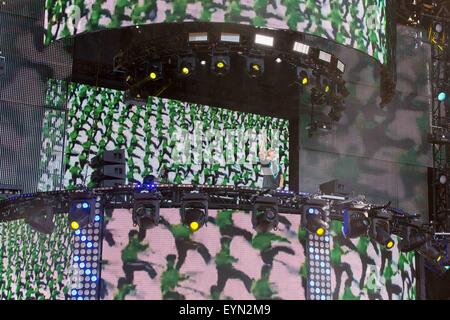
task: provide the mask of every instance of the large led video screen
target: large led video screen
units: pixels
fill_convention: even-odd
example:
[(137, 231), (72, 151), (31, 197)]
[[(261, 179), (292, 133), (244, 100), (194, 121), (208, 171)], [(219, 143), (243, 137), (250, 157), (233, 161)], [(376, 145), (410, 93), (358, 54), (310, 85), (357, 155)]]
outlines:
[(271, 174), (277, 177), (278, 184), (288, 188), (289, 182), (289, 143), (288, 120), (280, 119), (173, 100), (150, 97), (145, 105), (134, 105), (126, 102), (124, 92), (72, 83), (68, 95), (68, 107), (69, 111), (65, 155), (65, 185), (70, 188), (80, 184), (91, 186), (92, 169), (90, 163), (93, 158), (106, 150), (125, 149), (127, 183), (142, 182), (144, 177), (152, 175), (160, 179), (166, 171), (165, 182), (180, 184), (185, 183), (262, 187), (266, 173), (261, 171), (260, 150), (274, 151), (271, 165)]
[(251, 214), (232, 210), (210, 210), (208, 223), (193, 234), (187, 226), (181, 224), (178, 209), (161, 209), (162, 223), (140, 235), (138, 226), (133, 226), (131, 214), (128, 210), (113, 210), (105, 225), (103, 247), (102, 286), (101, 299), (232, 299), (305, 299), (300, 270), (305, 261), (304, 250), (297, 237), (300, 220), (300, 215), (284, 215), (280, 222), (278, 230), (265, 233), (255, 233), (251, 223)]
[(388, 37), (386, 27), (386, 0), (352, 0), (342, 1), (320, 0), (303, 0), (289, 1), (283, 0), (263, 1), (243, 0), (221, 1), (177, 0), (171, 1), (153, 0), (149, 1), (137, 0), (106, 0), (102, 1), (86, 0), (47, 0), (46, 5), (46, 14), (45, 23), (47, 44), (54, 40), (67, 37), (86, 32), (104, 29), (154, 23), (161, 23), (202, 21), (234, 23), (279, 29), (289, 29), (322, 37), (367, 53), (382, 63), (387, 63)]
[(55, 229), (51, 235), (42, 234), (32, 228), (22, 220), (18, 220), (0, 223), (0, 300), (35, 300), (64, 299), (69, 292), (71, 287), (70, 275), (71, 271), (72, 241), (71, 232), (68, 226), (66, 215), (56, 215), (55, 220)]
[[(332, 241), (331, 248), (331, 263), (333, 270), (331, 280), (333, 291), (333, 299), (350, 300), (414, 300), (416, 296), (416, 283), (415, 252), (401, 252), (396, 244), (390, 251), (368, 237), (364, 236), (354, 239), (345, 238), (342, 233), (343, 223), (339, 221), (332, 221), (331, 226)], [(397, 244), (400, 239), (394, 235), (394, 240)]]

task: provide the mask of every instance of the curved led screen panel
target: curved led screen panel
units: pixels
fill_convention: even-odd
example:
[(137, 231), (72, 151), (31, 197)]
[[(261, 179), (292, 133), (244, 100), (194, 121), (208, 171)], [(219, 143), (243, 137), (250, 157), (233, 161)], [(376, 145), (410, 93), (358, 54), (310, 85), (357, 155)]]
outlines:
[(228, 1), (216, 0), (205, 1), (193, 0), (176, 0), (172, 1), (152, 0), (47, 0), (45, 21), (46, 35), (45, 41), (47, 45), (55, 40), (86, 32), (103, 29), (155, 23), (164, 23), (202, 21), (236, 23), (276, 29), (289, 29), (322, 37), (359, 50), (371, 55), (381, 63), (387, 63), (388, 39), (386, 25), (386, 0), (351, 0), (343, 1), (321, 0), (237, 0)]

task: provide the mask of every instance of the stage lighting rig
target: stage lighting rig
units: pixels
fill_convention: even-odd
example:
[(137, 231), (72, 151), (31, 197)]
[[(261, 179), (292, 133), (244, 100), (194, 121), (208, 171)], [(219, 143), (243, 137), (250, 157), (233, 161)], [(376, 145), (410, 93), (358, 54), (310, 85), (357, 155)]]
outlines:
[(69, 205), (69, 213), (68, 217), (70, 229), (76, 230), (82, 228), (90, 223), (94, 222), (95, 216), (95, 200), (92, 194), (85, 192), (76, 192), (71, 194), (71, 197)]
[(192, 75), (195, 71), (196, 63), (196, 59), (194, 55), (190, 54), (191, 55), (186, 55), (178, 57), (178, 73), (179, 77), (186, 78)]
[(326, 231), (329, 227), (328, 223), (325, 222), (326, 218), (325, 212), (323, 208), (324, 206), (324, 202), (319, 200), (310, 199), (307, 204), (303, 205), (302, 216), (302, 225), (311, 233), (315, 234), (320, 237), (325, 235)]
[(254, 200), (252, 212), (252, 224), (254, 229), (258, 232), (264, 233), (277, 228), (279, 220), (278, 217), (278, 197), (260, 196)]
[(442, 262), (443, 255), (432, 245), (431, 241), (429, 241), (425, 243), (416, 251), (425, 258), (432, 262), (436, 264)]
[(419, 226), (415, 227), (409, 226), (405, 226), (402, 231), (402, 238), (398, 244), (399, 250), (403, 252), (407, 252), (417, 250), (425, 244), (429, 239), (426, 233), (420, 231)]
[(306, 44), (298, 42), (294, 42), (293, 51), (306, 55), (308, 55), (310, 51), (310, 46)]
[(213, 53), (211, 60), (211, 71), (216, 75), (220, 77), (221, 77), (227, 74), (230, 70), (230, 56), (224, 53), (217, 54)]
[(267, 46), (272, 47), (274, 43), (274, 39), (273, 37), (260, 34), (256, 34), (255, 37), (255, 44)]
[(311, 137), (316, 133), (323, 134), (327, 134), (332, 130), (332, 126), (331, 122), (327, 121), (318, 121), (316, 120), (309, 124), (306, 128), (308, 131), (308, 136)]
[(327, 96), (330, 94), (331, 90), (331, 82), (329, 78), (323, 75), (322, 74), (319, 78), (319, 86), (321, 93)]
[(249, 76), (253, 78), (256, 78), (260, 76), (264, 73), (264, 58), (253, 55), (248, 55), (250, 56), (245, 57), (246, 61), (246, 69)]
[(209, 198), (207, 194), (203, 193), (187, 193), (182, 196), (182, 201), (180, 209), (181, 220), (183, 224), (187, 225), (192, 232), (195, 232), (207, 223), (208, 215), (208, 204)]
[(440, 145), (445, 145), (450, 144), (450, 131), (448, 134), (447, 130), (446, 130), (442, 128), (440, 133), (437, 131), (429, 134), (428, 137), (428, 141), (433, 144)]
[(135, 192), (133, 196), (134, 200), (132, 218), (134, 225), (138, 225), (142, 229), (150, 229), (158, 225), (160, 218), (160, 212), (161, 194), (158, 192)]
[(305, 67), (299, 66), (297, 66), (296, 69), (297, 81), (298, 79), (299, 84), (303, 86), (304, 87), (310, 85), (313, 81), (313, 75), (312, 70), (309, 69)]
[(163, 77), (163, 67), (161, 62), (159, 61), (152, 61), (154, 62), (149, 62), (146, 66), (146, 78), (151, 81), (157, 81), (162, 79)]
[(369, 237), (376, 242), (383, 246), (389, 250), (393, 248), (396, 242), (392, 238), (390, 232), (390, 223), (387, 219), (371, 217), (371, 222), (369, 230)]
[(354, 212), (345, 209), (344, 214), (344, 223), (342, 232), (343, 232), (344, 237), (352, 238), (356, 238), (362, 236), (367, 236), (370, 224), (370, 222), (365, 213), (356, 211)]

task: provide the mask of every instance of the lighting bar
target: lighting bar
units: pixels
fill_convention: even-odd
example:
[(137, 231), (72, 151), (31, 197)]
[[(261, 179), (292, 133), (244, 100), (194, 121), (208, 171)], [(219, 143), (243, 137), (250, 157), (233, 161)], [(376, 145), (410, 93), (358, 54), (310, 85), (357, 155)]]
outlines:
[(272, 37), (259, 34), (256, 34), (255, 37), (255, 43), (258, 44), (268, 46), (273, 46), (273, 44), (274, 38)]
[(337, 63), (337, 69), (341, 71), (343, 74), (345, 70), (345, 65), (342, 61), (338, 60)]
[(239, 34), (229, 33), (221, 33), (220, 41), (225, 42), (239, 43), (240, 41), (240, 36)]
[(331, 195), (321, 195), (320, 198), (324, 200), (342, 200), (340, 201), (346, 200), (346, 197)]
[(307, 45), (299, 42), (294, 42), (293, 51), (295, 51), (304, 54), (309, 54), (310, 48), (311, 47)]
[(189, 33), (189, 42), (201, 42), (208, 41), (208, 34), (205, 32), (200, 32), (198, 33)]
[(328, 53), (323, 51), (320, 51), (319, 54), (319, 59), (323, 61), (328, 62), (328, 63), (331, 62), (331, 54)]

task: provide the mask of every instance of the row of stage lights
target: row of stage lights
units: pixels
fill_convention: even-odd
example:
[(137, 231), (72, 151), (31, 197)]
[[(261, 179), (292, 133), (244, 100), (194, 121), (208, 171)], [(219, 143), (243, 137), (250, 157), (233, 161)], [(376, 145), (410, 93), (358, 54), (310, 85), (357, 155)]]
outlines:
[[(363, 212), (344, 211), (344, 226), (342, 232), (344, 237), (352, 239), (364, 236), (368, 237), (388, 250), (394, 249), (395, 241), (391, 235), (391, 226), (389, 221), (384, 218), (366, 216)], [(137, 186), (134, 196), (132, 215), (133, 223), (143, 229), (151, 229), (160, 223), (160, 211), (161, 195), (157, 190), (156, 183)], [(184, 194), (180, 208), (181, 222), (193, 232), (197, 231), (208, 223), (208, 204), (209, 198), (207, 193), (196, 192)], [(254, 229), (258, 232), (268, 232), (272, 230), (276, 230), (279, 222), (278, 198), (270, 196), (257, 196), (253, 201), (251, 221)], [(416, 251), (434, 263), (439, 264), (444, 256), (433, 246), (430, 236), (411, 226), (405, 226), (402, 233), (401, 239), (398, 244), (399, 250), (403, 252)], [(322, 203), (311, 200), (308, 204), (304, 204), (301, 208), (301, 223), (309, 233), (322, 237), (326, 235), (329, 225), (326, 221), (326, 213)], [(69, 217), (69, 225), (75, 231), (94, 221), (99, 221), (100, 217), (96, 214), (94, 209), (95, 201), (88, 199), (79, 199), (72, 202)]]
[[(333, 121), (339, 121), (345, 108), (344, 99), (349, 93), (342, 78), (345, 68), (345, 64), (330, 53), (311, 47), (304, 43), (294, 41), (292, 48), (292, 53), (299, 55), (288, 61), (295, 66), (296, 81), (300, 86), (302, 91), (306, 88), (311, 88), (311, 102), (316, 105), (328, 104), (332, 107), (328, 115)], [(132, 70), (126, 70), (125, 81), (131, 90), (139, 89), (142, 85), (148, 82), (158, 82), (164, 79), (164, 65), (162, 59), (152, 58), (137, 64), (133, 64)], [(195, 74), (199, 63), (202, 69), (208, 64), (206, 60), (198, 58), (192, 49), (190, 53), (176, 54), (177, 77), (186, 79)], [(216, 49), (212, 48), (209, 70), (218, 77), (224, 77), (230, 72), (231, 62), (229, 51), (225, 49)], [(263, 75), (265, 71), (265, 63), (264, 54), (257, 49), (253, 48), (248, 53), (243, 55), (246, 62), (246, 73), (252, 78), (257, 78)], [(260, 34), (256, 34), (254, 38), (254, 46), (273, 47), (275, 42), (274, 37)], [(187, 41), (191, 44), (209, 43), (208, 32), (202, 33), (190, 33)], [(240, 44), (240, 34), (221, 33), (220, 42), (226, 44)], [(273, 57), (276, 63), (282, 63), (287, 54), (279, 54)]]

